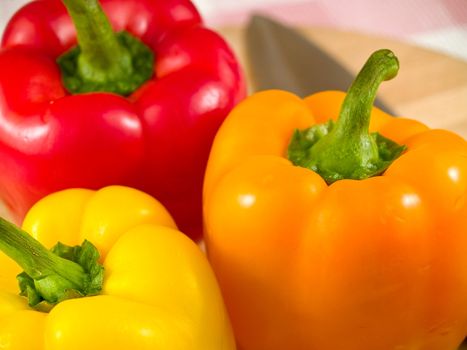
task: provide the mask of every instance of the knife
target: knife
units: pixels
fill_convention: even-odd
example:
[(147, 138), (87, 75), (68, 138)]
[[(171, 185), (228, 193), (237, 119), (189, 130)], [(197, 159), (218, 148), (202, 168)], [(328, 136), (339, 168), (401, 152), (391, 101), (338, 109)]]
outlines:
[[(353, 81), (355, 76), (319, 47), (295, 30), (270, 18), (260, 15), (252, 15), (246, 29), (246, 50), (250, 68), (252, 72), (251, 76), (254, 90), (280, 89), (292, 92), (299, 96), (304, 97), (316, 92), (326, 90), (338, 90), (347, 91)], [(390, 115), (397, 115), (377, 97), (374, 104)], [(459, 349), (460, 350), (467, 350), (467, 339)]]
[[(299, 96), (304, 97), (316, 92), (326, 90), (338, 90), (347, 91), (356, 76), (351, 73), (333, 58), (312, 42), (295, 30), (270, 18), (260, 15), (253, 15), (248, 23), (246, 31), (246, 48), (249, 64), (251, 68), (253, 88), (257, 91), (271, 89), (279, 89), (289, 91)], [(377, 97), (375, 105), (392, 115), (397, 115)]]

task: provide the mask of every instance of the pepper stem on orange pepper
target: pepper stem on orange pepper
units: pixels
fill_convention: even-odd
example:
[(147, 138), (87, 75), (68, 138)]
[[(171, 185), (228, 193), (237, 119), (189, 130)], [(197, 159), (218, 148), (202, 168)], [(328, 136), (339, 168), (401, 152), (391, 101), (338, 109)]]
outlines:
[(383, 81), (392, 79), (397, 75), (399, 64), (397, 57), (389, 50), (384, 49), (374, 52), (369, 58), (349, 89), (341, 108), (338, 120), (334, 123), (331, 121), (325, 124), (317, 125), (302, 131), (296, 131), (289, 146), (288, 157), (294, 164), (308, 168), (318, 173), (329, 183), (342, 179), (363, 179), (380, 174), (405, 150), (405, 146), (401, 146), (377, 133), (370, 134), (369, 129), (371, 112), (378, 88)]
[(104, 91), (127, 95), (134, 91), (153, 75), (154, 56), (151, 50), (138, 39), (126, 32), (115, 33), (98, 0), (62, 0), (75, 25), (79, 46), (60, 56), (57, 61), (61, 69), (64, 85), (70, 93), (80, 93), (98, 91)]
[(59, 243), (50, 252), (43, 245), (23, 230), (0, 217), (0, 251), (2, 251), (25, 270), (17, 276), (21, 291), (21, 295), (28, 296), (30, 306), (35, 306), (43, 301), (53, 305), (67, 299), (98, 294), (102, 288), (104, 268), (98, 262), (99, 254), (96, 248), (89, 242), (85, 241), (82, 246), (69, 247)]

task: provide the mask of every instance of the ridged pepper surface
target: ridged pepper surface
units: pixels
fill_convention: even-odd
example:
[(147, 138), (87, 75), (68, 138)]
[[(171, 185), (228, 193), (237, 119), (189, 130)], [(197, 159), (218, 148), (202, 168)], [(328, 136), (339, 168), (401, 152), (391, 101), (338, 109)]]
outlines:
[(169, 210), (182, 230), (195, 239), (201, 235), (201, 196), (204, 171), (213, 137), (227, 114), (245, 95), (245, 85), (240, 68), (230, 48), (220, 36), (203, 26), (200, 16), (190, 0), (100, 0), (108, 20), (96, 0), (38, 0), (28, 4), (16, 13), (5, 30), (0, 51), (0, 196), (19, 223), (32, 204), (42, 197), (58, 190), (74, 187), (97, 189), (107, 185), (119, 184), (138, 188), (158, 198)]
[[(150, 196), (134, 189), (112, 185), (96, 192), (84, 189), (70, 189), (51, 194), (35, 204), (26, 216), (22, 231), (0, 218), (0, 350), (100, 350), (104, 349), (227, 350), (236, 350), (230, 325), (216, 280), (205, 256), (196, 244), (177, 229), (171, 216), (159, 202)], [(18, 284), (15, 277), (22, 270), (10, 257), (16, 260), (26, 272), (19, 276), (23, 296), (19, 295)], [(47, 249), (55, 246), (54, 253)]]
[(347, 93), (332, 91), (319, 93), (303, 99), (284, 91), (266, 91), (253, 95), (237, 106), (226, 119), (215, 139), (208, 164), (204, 192), (204, 209), (208, 255), (222, 289), (240, 349), (245, 350), (404, 350), (455, 350), (467, 333), (467, 141), (451, 132), (431, 129), (416, 120), (392, 117), (372, 106), (378, 84), (396, 74), (399, 63), (391, 52), (382, 49), (371, 57)]

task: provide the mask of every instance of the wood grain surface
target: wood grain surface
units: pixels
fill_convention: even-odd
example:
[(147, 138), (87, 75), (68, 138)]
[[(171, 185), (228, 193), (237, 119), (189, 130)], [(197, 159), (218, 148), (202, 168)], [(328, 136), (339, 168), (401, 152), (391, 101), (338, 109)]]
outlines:
[[(321, 28), (304, 28), (302, 32), (351, 71), (356, 73), (372, 51), (382, 48), (388, 48), (394, 51), (400, 60), (401, 68), (397, 78), (384, 84), (380, 91), (382, 99), (396, 111), (398, 115), (417, 119), (434, 128), (445, 128), (456, 132), (467, 138), (467, 63), (435, 52), (386, 38), (373, 37), (361, 34)], [(220, 31), (231, 45), (244, 65), (248, 80), (250, 68), (247, 63), (243, 41), (245, 30), (238, 28), (221, 28)], [(0, 202), (0, 216), (9, 218), (8, 209)], [(467, 346), (460, 348), (467, 350)]]
[[(347, 32), (324, 28), (300, 28), (303, 33), (352, 72), (357, 72), (371, 53), (379, 48), (388, 48), (395, 52), (400, 61), (400, 72), (396, 78), (383, 84), (380, 89), (380, 94), (383, 100), (401, 116), (412, 118), (422, 121), (432, 128), (443, 128), (451, 130), (467, 138), (467, 62), (409, 44), (386, 38), (371, 36), (353, 32)], [(246, 75), (249, 82), (250, 70), (246, 56), (244, 42), (244, 29), (237, 27), (216, 28), (231, 45), (245, 68)], [(10, 216), (4, 205), (0, 201), (0, 216), (6, 217)]]
[[(451, 130), (467, 138), (467, 62), (456, 59), (446, 55), (395, 40), (356, 33), (324, 28), (298, 28), (301, 32), (350, 71), (356, 74), (372, 52), (382, 48), (389, 48), (398, 56), (400, 63), (400, 71), (396, 78), (383, 84), (379, 91), (380, 96), (398, 115), (419, 120), (433, 128), (441, 128)], [(250, 68), (246, 55), (244, 41), (245, 29), (236, 27), (218, 29), (230, 44), (245, 67), (245, 71), (249, 87), (251, 92)], [(458, 349), (467, 350), (467, 341)]]
[[(433, 128), (441, 128), (451, 130), (467, 138), (467, 62), (456, 59), (443, 54), (394, 40), (350, 32), (346, 32), (323, 28), (300, 28), (299, 30), (350, 71), (356, 74), (370, 54), (378, 49), (385, 48), (391, 49), (398, 56), (400, 63), (400, 71), (396, 78), (383, 84), (379, 90), (380, 96), (398, 115), (419, 120)], [(218, 29), (231, 45), (244, 67), (249, 87), (251, 92), (250, 68), (245, 51), (244, 38), (245, 33), (244, 29), (236, 27)], [(458, 349), (467, 350), (467, 341)]]
[(11, 216), (8, 209), (6, 207), (4, 203), (0, 200), (0, 217), (2, 217), (6, 219), (11, 220)]
[[(395, 52), (400, 61), (400, 72), (396, 78), (383, 84), (380, 89), (380, 94), (383, 100), (401, 116), (417, 119), (434, 128), (443, 128), (451, 130), (467, 138), (467, 62), (409, 44), (390, 39), (324, 28), (300, 28), (303, 33), (352, 72), (357, 72), (371, 53), (379, 48), (388, 48)], [(250, 69), (246, 57), (244, 42), (244, 29), (238, 27), (216, 28), (231, 45), (244, 66), (248, 82)], [(0, 201), (0, 216), (9, 217), (8, 211)]]
[[(450, 57), (446, 55), (394, 40), (352, 32), (347, 32), (324, 28), (303, 28), (298, 29), (350, 71), (356, 73), (373, 51), (383, 48), (391, 49), (398, 56), (400, 63), (400, 71), (396, 78), (383, 84), (380, 89), (380, 96), (398, 115), (419, 120), (434, 128), (442, 128), (451, 130), (467, 138), (467, 62)], [(244, 41), (244, 29), (236, 27), (218, 29), (231, 45), (244, 65), (249, 83), (250, 69), (246, 56)]]

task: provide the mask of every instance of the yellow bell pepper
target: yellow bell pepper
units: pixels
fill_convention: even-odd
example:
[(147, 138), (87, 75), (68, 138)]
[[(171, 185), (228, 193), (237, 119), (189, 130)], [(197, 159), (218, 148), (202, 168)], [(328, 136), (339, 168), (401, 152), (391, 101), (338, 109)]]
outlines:
[[(205, 350), (236, 349), (231, 329), (215, 278), (203, 253), (191, 240), (178, 231), (170, 215), (157, 200), (139, 191), (121, 186), (112, 186), (96, 191), (77, 189), (65, 190), (45, 197), (30, 210), (22, 226), (30, 235), (1, 219), (0, 224), (0, 249), (16, 260), (25, 271), (20, 278), (23, 293), (30, 299), (18, 295), (14, 282), (20, 268), (0, 252), (0, 350), (42, 350), (153, 349), (176, 350), (199, 349)], [(74, 247), (85, 240), (81, 248), (73, 249), (60, 245), (53, 251), (81, 264), (64, 259), (48, 250), (58, 242)]]

